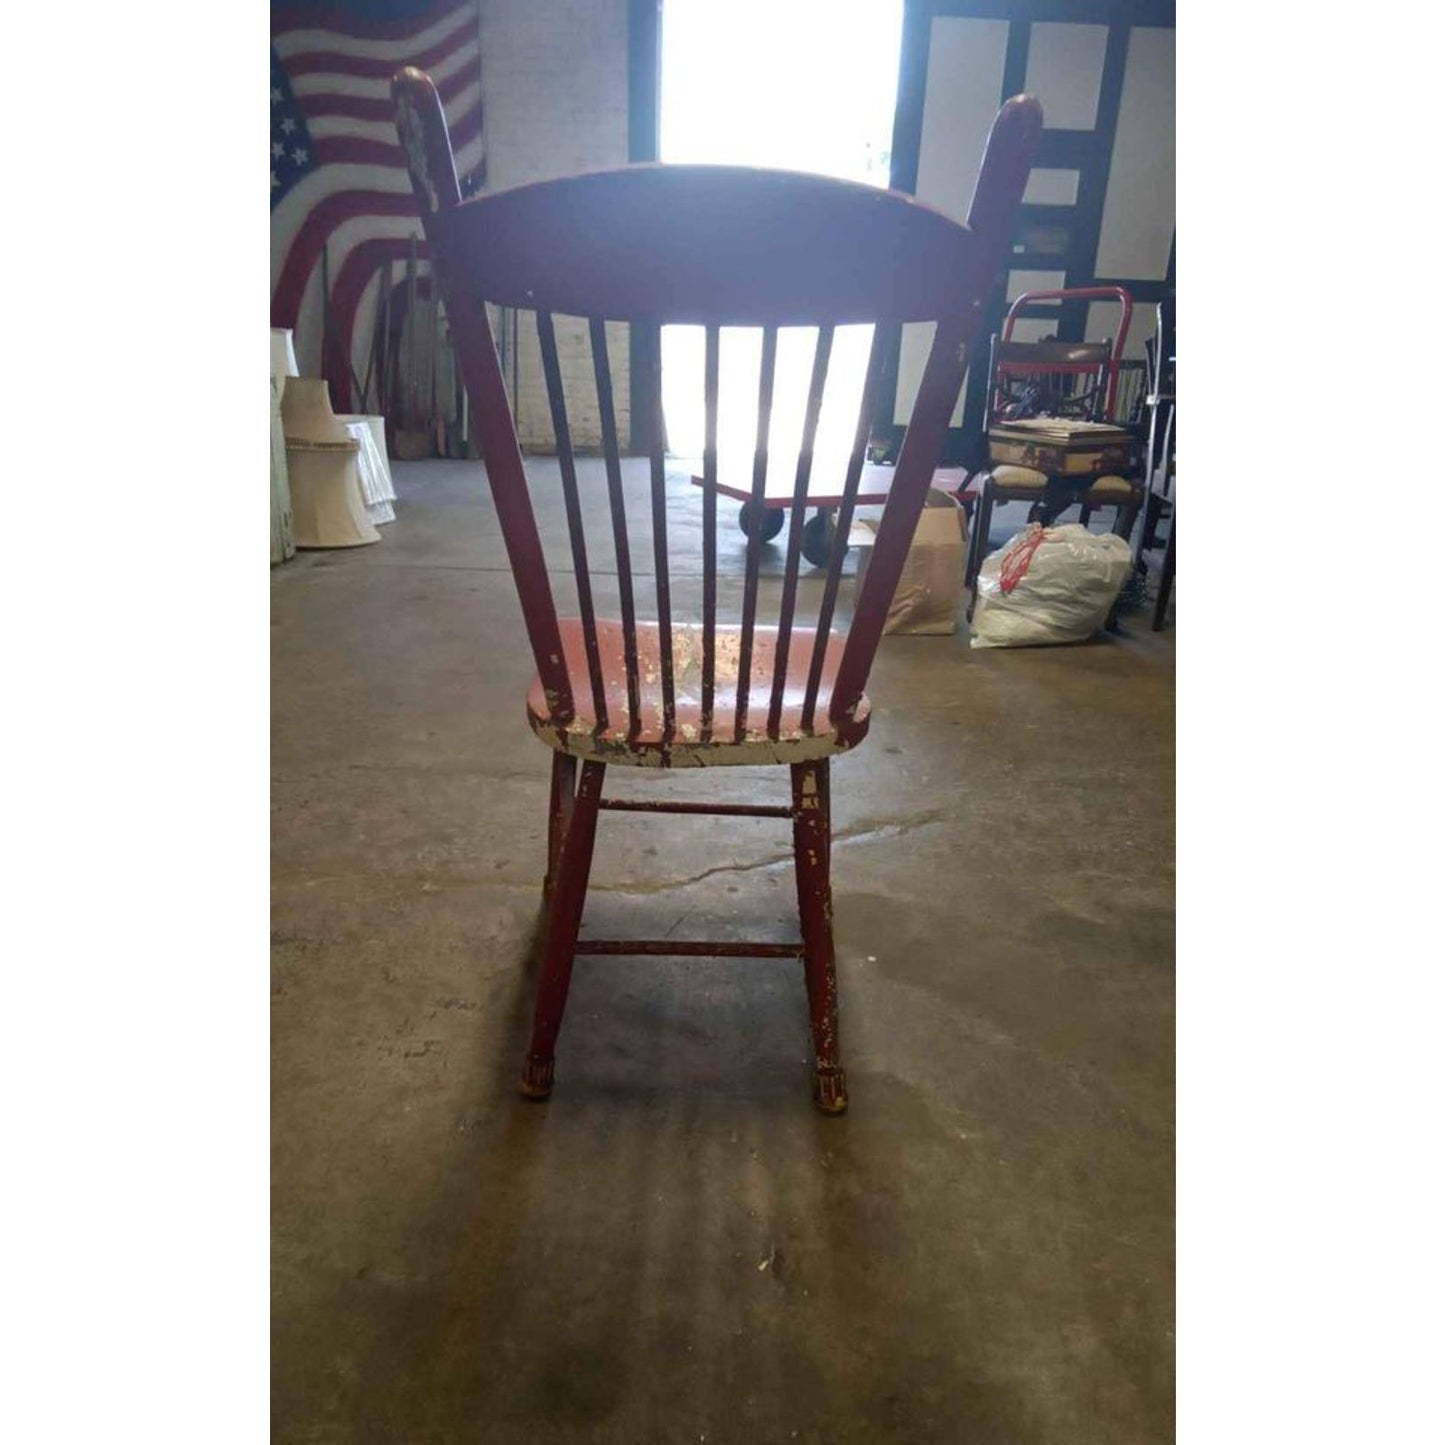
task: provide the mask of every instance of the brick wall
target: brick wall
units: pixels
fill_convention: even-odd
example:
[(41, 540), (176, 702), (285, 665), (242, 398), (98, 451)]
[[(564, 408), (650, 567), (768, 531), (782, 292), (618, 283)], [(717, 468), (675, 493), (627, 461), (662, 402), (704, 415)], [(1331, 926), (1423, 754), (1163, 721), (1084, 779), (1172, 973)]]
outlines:
[[(626, 0), (483, 0), (481, 16), (481, 70), (488, 190), (625, 164), (628, 157), (628, 36)], [(574, 445), (593, 449), (601, 445), (600, 423), (585, 324), (558, 319), (556, 335)], [(555, 448), (533, 317), (522, 315), (517, 352), (517, 429), (524, 448), (544, 452)], [(629, 433), (629, 375), (626, 327), (608, 326), (608, 341), (619, 432), (625, 447)]]

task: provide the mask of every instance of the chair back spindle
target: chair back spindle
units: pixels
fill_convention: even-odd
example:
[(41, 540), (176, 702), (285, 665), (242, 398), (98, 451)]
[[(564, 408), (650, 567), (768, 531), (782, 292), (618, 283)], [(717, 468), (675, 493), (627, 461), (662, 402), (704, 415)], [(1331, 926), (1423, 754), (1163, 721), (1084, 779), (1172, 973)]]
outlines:
[(720, 328), (710, 324), (705, 331), (704, 382), (705, 413), (703, 467), (703, 605), (701, 705), (700, 731), (703, 742), (712, 742), (715, 698), (717, 585), (717, 534), (718, 408), (720, 360)]
[(668, 549), (666, 474), (664, 447), (665, 432), (661, 392), (660, 328), (653, 328), (650, 335), (652, 354), (649, 368), (651, 420), (651, 442), (649, 451), (655, 584), (658, 621), (658, 664), (662, 698), (662, 731), (670, 739), (675, 733), (676, 703), (671, 595)]
[(600, 728), (607, 727), (608, 716), (583, 518), (552, 314), (541, 310), (536, 318), (543, 369), (554, 432), (572, 553), (589, 679), (592, 688), (594, 715)]
[(847, 465), (841, 502), (835, 518), (835, 532), (820, 604), (814, 643), (804, 693), (801, 722), (805, 729), (814, 725), (818, 693), (826, 658), (826, 651), (840, 585), (843, 561), (848, 549), (848, 536), (851, 526), (875, 410), (885, 345), (885, 329), (875, 326), (866, 368), (855, 434)]
[(608, 492), (618, 579), (629, 725), (629, 736), (641, 728), (640, 676), (637, 641), (637, 624), (632, 579), (631, 559), (612, 384), (604, 320), (596, 316), (589, 318), (589, 338), (598, 398), (600, 427), (603, 440)]
[(788, 529), (785, 572), (780, 604), (771, 697), (767, 723), (768, 736), (777, 739), (788, 670), (789, 653), (801, 562), (801, 544), (813, 455), (833, 341), (833, 327), (824, 325), (818, 332), (806, 406), (800, 450), (796, 469)]
[(759, 377), (756, 441), (754, 451), (745, 570), (735, 707), (734, 740), (741, 741), (745, 734), (750, 701), (752, 662), (761, 556), (760, 548), (768, 465), (768, 445), (776, 367), (777, 326), (768, 326), (763, 329)]

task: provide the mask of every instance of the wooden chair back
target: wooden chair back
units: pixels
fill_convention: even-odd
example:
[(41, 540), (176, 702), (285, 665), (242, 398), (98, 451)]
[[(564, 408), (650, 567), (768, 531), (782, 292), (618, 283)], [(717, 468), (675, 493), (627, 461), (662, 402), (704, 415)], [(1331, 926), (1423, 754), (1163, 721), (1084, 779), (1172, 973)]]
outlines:
[[(588, 550), (554, 324), (556, 315), (586, 318), (601, 422), (631, 726), (639, 721), (638, 592), (650, 582), (631, 556), (605, 323), (620, 320), (642, 327), (650, 345), (652, 567), (664, 730), (674, 722), (672, 559), (669, 555), (658, 338), (665, 322), (705, 327), (701, 662), (702, 721), (741, 736), (752, 711), (762, 712), (751, 660), (757, 635), (761, 538), (749, 535), (741, 602), (739, 655), (719, 671), (716, 509), (719, 340), (722, 327), (761, 328), (763, 344), (752, 499), (760, 503), (766, 486), (769, 426), (779, 327), (818, 327), (794, 496), (806, 499), (820, 408), (836, 326), (871, 322), (875, 331), (833, 548), (822, 591), (803, 699), (802, 727), (812, 728), (851, 517), (877, 398), (889, 330), (907, 322), (935, 322), (936, 331), (872, 555), (831, 686), (829, 718), (844, 723), (858, 706), (975, 340), (985, 298), (1002, 266), (1043, 121), (1038, 102), (1021, 96), (1003, 106), (991, 133), (966, 226), (898, 193), (810, 175), (718, 166), (644, 165), (534, 184), (462, 201), (441, 103), (429, 77), (408, 67), (392, 83), (398, 123), (540, 679), (555, 720), (563, 725), (578, 714), (554, 601), (485, 302), (534, 312), (555, 434), (594, 719), (607, 726), (606, 688)], [(769, 735), (777, 737), (786, 682), (802, 665), (788, 656), (796, 618), (804, 506), (793, 506), (765, 710)], [(736, 676), (736, 697), (718, 698), (719, 679)]]

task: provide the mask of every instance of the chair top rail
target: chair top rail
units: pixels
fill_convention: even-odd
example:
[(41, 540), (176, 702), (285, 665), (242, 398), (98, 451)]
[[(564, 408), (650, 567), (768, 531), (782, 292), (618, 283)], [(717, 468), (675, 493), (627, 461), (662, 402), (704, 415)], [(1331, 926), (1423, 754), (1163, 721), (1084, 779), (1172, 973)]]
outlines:
[(531, 184), (461, 202), (446, 213), (446, 228), (454, 248), (468, 258), (479, 294), (498, 305), (654, 323), (749, 326), (816, 326), (936, 320), (968, 310), (978, 297), (979, 245), (968, 227), (901, 193), (813, 175), (741, 167), (645, 164)]
[(1095, 371), (1111, 360), (1110, 343), (1090, 343), (1050, 341), (1026, 342), (1000, 339), (995, 346), (995, 360), (1000, 366), (1018, 370), (1038, 370), (1061, 371), (1068, 369)]

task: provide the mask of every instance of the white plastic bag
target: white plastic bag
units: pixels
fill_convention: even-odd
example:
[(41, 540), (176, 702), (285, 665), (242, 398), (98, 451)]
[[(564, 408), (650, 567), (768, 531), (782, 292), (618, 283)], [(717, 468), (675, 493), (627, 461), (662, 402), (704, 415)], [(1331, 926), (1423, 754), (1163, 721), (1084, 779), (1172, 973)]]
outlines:
[(982, 563), (978, 579), (971, 646), (980, 648), (1028, 646), (1074, 642), (1089, 638), (1103, 625), (1132, 567), (1132, 553), (1126, 540), (1111, 534), (1093, 534), (1078, 523), (1047, 528), (1032, 524)]

